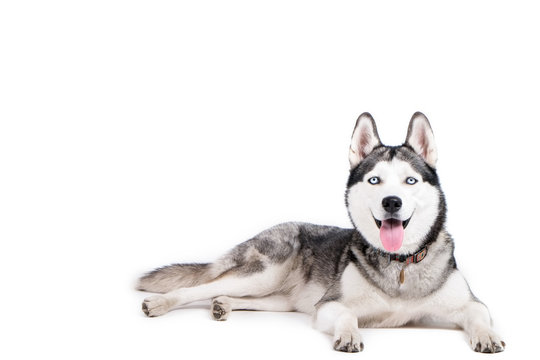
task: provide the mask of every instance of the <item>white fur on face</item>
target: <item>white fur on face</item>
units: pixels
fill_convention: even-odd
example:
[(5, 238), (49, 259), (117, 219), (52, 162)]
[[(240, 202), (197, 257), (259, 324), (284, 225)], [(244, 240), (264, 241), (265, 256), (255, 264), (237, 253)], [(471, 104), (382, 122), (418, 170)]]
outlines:
[[(395, 158), (391, 161), (381, 161), (369, 172), (365, 175), (363, 181), (355, 184), (349, 189), (347, 197), (351, 219), (356, 227), (371, 245), (384, 250), (380, 237), (380, 231), (373, 218), (380, 220), (386, 220), (391, 216), (382, 208), (382, 200), (389, 196), (398, 196), (402, 201), (402, 208), (393, 216), (403, 221), (411, 219), (404, 232), (404, 238), (402, 246), (398, 253), (411, 253), (418, 250), (418, 245), (422, 242), (437, 218), (439, 203), (439, 192), (435, 187), (428, 183), (423, 182), (420, 174), (415, 171), (407, 162)], [(375, 176), (380, 178), (381, 183), (374, 185), (370, 184), (368, 179)], [(412, 177), (419, 181), (415, 185), (410, 185), (405, 182), (408, 177)]]

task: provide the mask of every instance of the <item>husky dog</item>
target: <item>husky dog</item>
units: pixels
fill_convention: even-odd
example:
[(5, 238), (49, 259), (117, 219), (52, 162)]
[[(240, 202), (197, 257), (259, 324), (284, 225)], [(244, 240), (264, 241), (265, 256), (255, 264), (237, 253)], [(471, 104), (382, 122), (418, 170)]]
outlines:
[(467, 333), (472, 349), (477, 352), (494, 353), (503, 351), (506, 345), (491, 328), (491, 319), (487, 307), (475, 297), (456, 265), (453, 240), (445, 229), (446, 204), (436, 171), (437, 152), (430, 124), (422, 113), (417, 112), (412, 116), (404, 145), (398, 146), (385, 146), (380, 141), (374, 120), (369, 113), (362, 113), (356, 123), (349, 152), (350, 172), (346, 192), (346, 203), (353, 229), (346, 229), (302, 223), (285, 223), (271, 228), (234, 248), (214, 263), (198, 264), (176, 264), (160, 268), (148, 273), (139, 280), (138, 290), (165, 294), (147, 297), (141, 305), (146, 316), (155, 317), (197, 300), (212, 299), (211, 312), (215, 320), (227, 320), (232, 310), (297, 311), (312, 314), (316, 328), (333, 335), (333, 349), (345, 352), (360, 352), (364, 347), (358, 327), (395, 327), (423, 319), (454, 323)]

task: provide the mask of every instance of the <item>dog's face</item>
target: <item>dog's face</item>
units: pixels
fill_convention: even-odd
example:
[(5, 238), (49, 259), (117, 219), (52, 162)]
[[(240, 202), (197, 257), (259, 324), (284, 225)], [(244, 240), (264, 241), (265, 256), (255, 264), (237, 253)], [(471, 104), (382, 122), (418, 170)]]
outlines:
[(411, 120), (406, 141), (403, 146), (393, 147), (383, 146), (379, 139), (374, 121), (369, 114), (362, 114), (358, 120), (353, 135), (350, 153), (351, 171), (347, 188), (346, 201), (350, 217), (355, 227), (372, 246), (389, 252), (412, 253), (418, 250), (420, 245), (424, 243), (435, 227), (441, 228), (445, 215), (445, 203), (435, 170), (435, 165), (437, 156), (432, 132), (427, 118), (422, 114), (416, 113)]

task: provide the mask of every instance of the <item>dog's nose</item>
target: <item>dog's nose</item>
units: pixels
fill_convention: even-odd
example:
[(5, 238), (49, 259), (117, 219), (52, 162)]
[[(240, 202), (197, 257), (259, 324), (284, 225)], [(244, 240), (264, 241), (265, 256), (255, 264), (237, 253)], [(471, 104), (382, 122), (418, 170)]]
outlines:
[(395, 196), (387, 196), (389, 197), (385, 197), (382, 201), (382, 205), (385, 210), (390, 213), (393, 213), (398, 212), (402, 205), (402, 201), (399, 197)]

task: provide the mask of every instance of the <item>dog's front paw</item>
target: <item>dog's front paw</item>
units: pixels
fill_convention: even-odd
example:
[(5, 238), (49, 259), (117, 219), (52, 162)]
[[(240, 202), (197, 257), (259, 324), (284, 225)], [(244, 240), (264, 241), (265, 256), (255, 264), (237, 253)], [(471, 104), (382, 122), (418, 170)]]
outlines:
[(162, 315), (168, 312), (171, 306), (167, 298), (161, 295), (155, 295), (157, 296), (152, 296), (145, 299), (142, 304), (142, 309), (145, 314), (150, 317), (154, 317)]
[(220, 297), (213, 299), (211, 309), (213, 318), (218, 321), (226, 321), (232, 309), (231, 305), (229, 301), (229, 298), (225, 296), (220, 296)]
[(357, 330), (356, 331), (348, 332), (337, 335), (334, 338), (334, 350), (343, 352), (347, 352), (351, 353), (363, 351), (364, 345), (361, 337)]
[(486, 353), (496, 353), (504, 351), (506, 345), (504, 341), (502, 341), (496, 333), (491, 330), (479, 330), (472, 333), (470, 337), (470, 344), (473, 350), (477, 352)]

